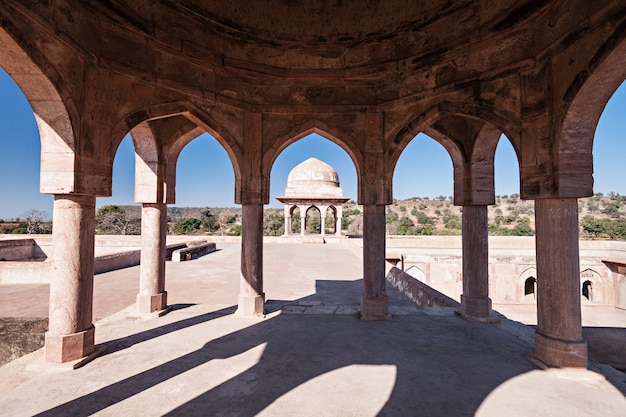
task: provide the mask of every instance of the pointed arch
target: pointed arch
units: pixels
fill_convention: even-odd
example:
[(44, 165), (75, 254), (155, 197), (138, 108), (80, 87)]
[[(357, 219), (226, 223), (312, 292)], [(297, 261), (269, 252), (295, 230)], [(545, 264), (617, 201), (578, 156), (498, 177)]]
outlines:
[(48, 194), (63, 194), (81, 191), (77, 182), (77, 159), (76, 150), (77, 146), (73, 123), (68, 109), (57, 88), (21, 47), (15, 42), (7, 32), (0, 28), (0, 64), (20, 88), (31, 105), (39, 129), (41, 149), (40, 192)]
[[(502, 135), (502, 130), (490, 121), (478, 117), (479, 111), (472, 114), (463, 113), (453, 105), (448, 102), (443, 102), (430, 108), (404, 128), (393, 141), (399, 145), (390, 152), (392, 159), (390, 165), (394, 170), (401, 154), (412, 139), (420, 132), (425, 134), (441, 144), (447, 151), (452, 161), (454, 173), (454, 192), (456, 205), (479, 204), (493, 204), (495, 198), (494, 194), (494, 161), (497, 145)], [(466, 126), (470, 129), (447, 129), (448, 124)], [(511, 141), (517, 156), (519, 170), (519, 147)], [(490, 118), (504, 125), (504, 121), (491, 114)], [(467, 131), (467, 137), (462, 137)]]
[[(519, 276), (517, 282), (517, 287), (518, 301), (523, 302), (528, 302), (532, 299), (532, 302), (536, 302), (537, 292), (537, 271), (535, 266), (529, 267), (522, 271)], [(532, 292), (527, 291), (532, 288)], [(531, 293), (533, 297), (528, 297)]]
[[(453, 161), (453, 166), (460, 166), (467, 161), (483, 159), (492, 147), (494, 155), (497, 141), (493, 141), (491, 132), (498, 131), (505, 134), (512, 144), (520, 161), (519, 132), (513, 126), (511, 122), (489, 111), (468, 104), (458, 105), (448, 101), (442, 101), (430, 107), (400, 130), (394, 138), (393, 143), (388, 151), (390, 175), (394, 173), (396, 164), (407, 145), (420, 133), (424, 133), (442, 144), (449, 154)], [(450, 138), (444, 139), (446, 135), (436, 133), (432, 126), (447, 116), (454, 116), (474, 120), (484, 124), (482, 131), (470, 152), (465, 152)], [(473, 150), (477, 146), (481, 149), (473, 157)]]
[(599, 119), (608, 101), (626, 78), (626, 22), (623, 22), (596, 52), (590, 60), (579, 72), (565, 93), (563, 99), (567, 106), (561, 123), (556, 133), (557, 149), (558, 187), (560, 195), (582, 197), (593, 195), (593, 156), (592, 152), (595, 133)]
[(276, 160), (284, 150), (292, 144), (303, 138), (315, 133), (342, 148), (348, 155), (351, 159), (356, 170), (357, 176), (357, 181), (360, 181), (363, 163), (363, 159), (361, 154), (356, 145), (344, 140), (340, 139), (341, 134), (322, 122), (314, 119), (295, 127), (287, 136), (280, 137), (274, 142), (274, 146), (265, 151), (263, 157), (263, 162), (264, 172), (267, 179), (267, 195), (269, 195), (269, 180), (271, 171)]
[[(127, 132), (132, 131), (137, 132), (133, 139), (137, 156), (136, 168), (149, 175), (159, 169), (163, 169), (164, 183), (163, 198), (165, 203), (175, 203), (176, 167), (179, 155), (185, 146), (203, 133), (209, 133), (223, 148), (226, 152), (232, 165), (235, 176), (235, 185), (234, 196), (241, 185), (241, 171), (240, 167), (241, 155), (240, 146), (233, 136), (225, 129), (219, 131), (213, 126), (220, 126), (219, 122), (190, 102), (182, 101), (155, 105), (130, 113), (114, 127), (112, 137), (112, 147), (116, 150)], [(112, 158), (108, 163), (112, 174)]]
[(580, 272), (581, 292), (581, 296), (585, 297), (590, 302), (597, 304), (603, 304), (607, 302), (605, 283), (603, 281), (602, 277), (598, 272), (591, 268), (587, 268)]

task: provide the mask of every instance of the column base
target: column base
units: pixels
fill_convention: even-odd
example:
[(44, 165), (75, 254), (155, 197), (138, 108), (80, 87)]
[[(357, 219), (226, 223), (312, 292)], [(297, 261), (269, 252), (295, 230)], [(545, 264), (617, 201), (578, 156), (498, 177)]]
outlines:
[(360, 317), (362, 320), (371, 321), (387, 320), (391, 319), (388, 308), (388, 296), (381, 297), (367, 298), (363, 296), (361, 298), (361, 306)]
[(575, 341), (566, 341), (550, 338), (535, 331), (535, 349), (533, 355), (533, 359), (537, 360), (549, 367), (568, 367), (587, 368), (587, 344), (585, 340)]
[(48, 363), (65, 363), (83, 358), (91, 354), (94, 350), (94, 345), (95, 327), (93, 326), (84, 331), (67, 335), (53, 335), (48, 332), (45, 335), (45, 361)]
[(461, 304), (459, 312), (460, 316), (467, 320), (473, 321), (496, 322), (500, 322), (496, 317), (491, 317), (492, 303), (490, 298), (477, 298), (461, 295)]
[(139, 313), (150, 313), (161, 310), (165, 309), (167, 306), (167, 291), (158, 294), (150, 295), (145, 295), (137, 294), (137, 305)]
[(236, 314), (240, 316), (261, 316), (265, 315), (264, 305), (265, 301), (265, 294), (263, 293), (258, 295), (239, 295), (238, 302), (238, 308)]

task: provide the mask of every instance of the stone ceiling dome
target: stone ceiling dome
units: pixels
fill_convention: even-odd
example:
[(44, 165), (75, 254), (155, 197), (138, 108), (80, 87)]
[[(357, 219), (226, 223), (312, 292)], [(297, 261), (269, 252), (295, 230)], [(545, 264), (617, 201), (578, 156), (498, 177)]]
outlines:
[(285, 196), (313, 197), (316, 196), (342, 196), (342, 189), (341, 189), (337, 172), (329, 165), (315, 158), (309, 158), (292, 169), (288, 176), (287, 186), (285, 190)]

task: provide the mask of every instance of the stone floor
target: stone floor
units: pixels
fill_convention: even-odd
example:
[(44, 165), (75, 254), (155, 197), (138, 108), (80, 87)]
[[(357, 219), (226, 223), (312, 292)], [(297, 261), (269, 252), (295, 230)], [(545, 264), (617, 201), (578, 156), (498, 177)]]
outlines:
[[(174, 310), (163, 317), (138, 315), (132, 305), (137, 291), (138, 267), (99, 275), (95, 279), (96, 343), (107, 346), (107, 353), (81, 368), (72, 371), (72, 364), (45, 365), (41, 350), (0, 367), (0, 416), (164, 415), (241, 416), (452, 416), (625, 416), (626, 374), (591, 362), (592, 371), (536, 369), (525, 357), (532, 349), (532, 330), (520, 323), (503, 319), (500, 324), (467, 322), (455, 316), (451, 309), (417, 309), (400, 294), (388, 288), (393, 319), (385, 322), (362, 322), (355, 317), (360, 295), (361, 260), (340, 243), (321, 245), (267, 243), (264, 247), (264, 275), (269, 314), (264, 318), (243, 318), (233, 314), (238, 294), (239, 245), (218, 244), (219, 251), (189, 262), (167, 264), (168, 299)], [(0, 314), (47, 314), (47, 286), (0, 286)]]

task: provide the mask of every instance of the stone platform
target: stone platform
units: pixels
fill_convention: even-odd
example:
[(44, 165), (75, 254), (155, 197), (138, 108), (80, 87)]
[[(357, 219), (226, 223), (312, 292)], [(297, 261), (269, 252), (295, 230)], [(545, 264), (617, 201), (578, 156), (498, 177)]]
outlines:
[[(82, 368), (72, 371), (72, 364), (45, 365), (41, 349), (0, 368), (0, 408), (3, 416), (119, 415), (306, 416), (534, 416), (581, 415), (624, 416), (626, 385), (624, 374), (593, 362), (590, 371), (536, 369), (525, 357), (532, 351), (532, 328), (502, 318), (500, 324), (468, 322), (454, 315), (454, 308), (419, 308), (388, 286), (392, 321), (364, 322), (356, 317), (361, 291), (362, 261), (341, 244), (313, 245), (264, 244), (264, 275), (268, 314), (265, 318), (244, 318), (234, 315), (238, 292), (239, 244), (218, 244), (218, 251), (188, 263), (167, 263), (167, 291), (173, 311), (164, 316), (138, 314), (132, 304), (137, 291), (138, 267), (96, 276), (95, 296), (96, 324), (96, 343), (108, 347), (105, 354)], [(0, 314), (28, 305), (28, 289), (6, 293), (0, 285)]]

